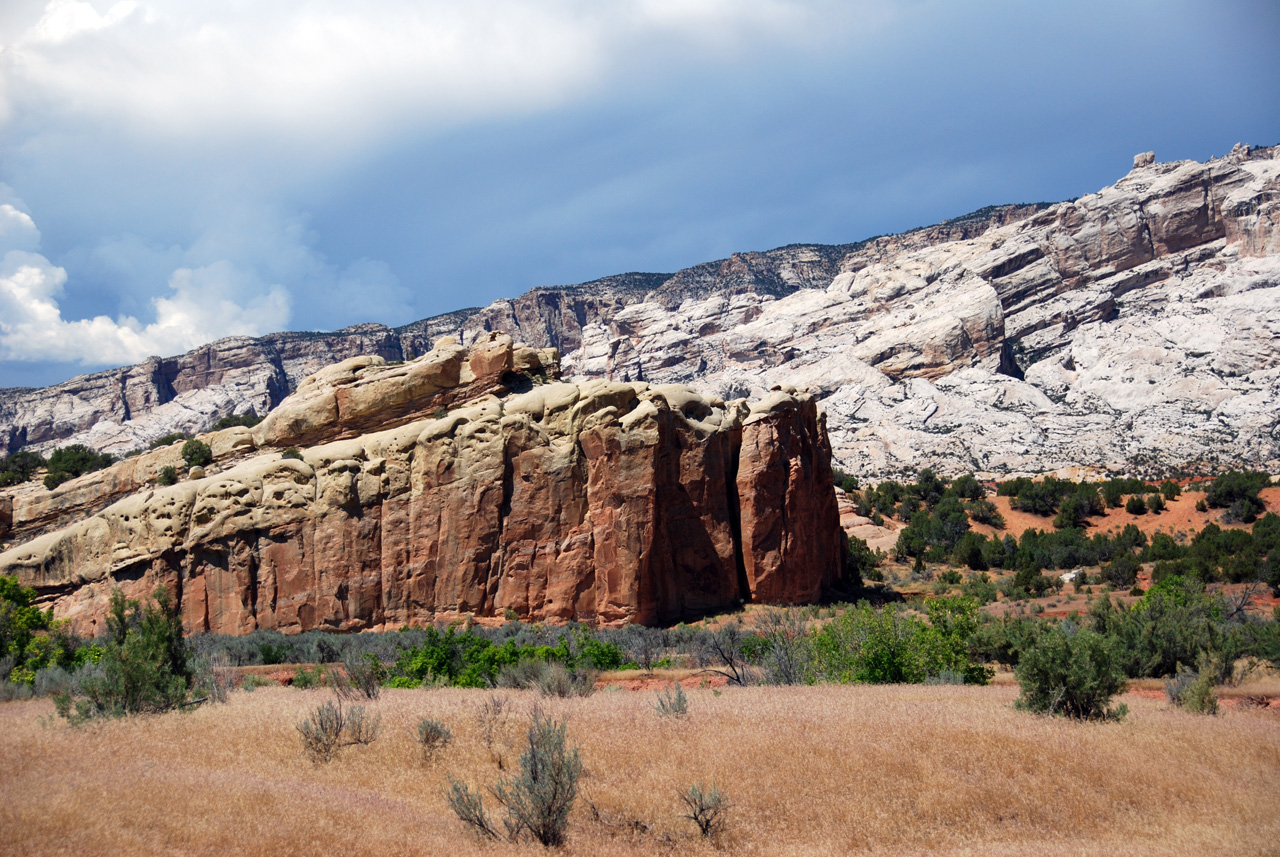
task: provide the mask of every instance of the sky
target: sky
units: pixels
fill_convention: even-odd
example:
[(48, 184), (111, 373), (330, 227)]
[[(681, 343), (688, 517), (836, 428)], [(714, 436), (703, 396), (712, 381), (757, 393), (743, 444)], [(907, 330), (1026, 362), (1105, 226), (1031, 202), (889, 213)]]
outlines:
[(1121, 0), (1061, 2), (758, 0), (388, 0), (367, 4), (321, 0), (5, 0), (0, 5), (0, 388), (57, 383), (79, 374), (180, 353), (223, 336), (334, 329), (367, 321), (395, 325), (551, 285), (577, 283), (624, 271), (672, 271), (732, 254), (802, 242), (843, 243), (938, 222), (990, 204), (1064, 200), (1097, 190), (1127, 173), (1137, 152), (1154, 150), (1159, 160), (1208, 159), (1245, 144), (1280, 144), (1280, 5), (1272, 0)]

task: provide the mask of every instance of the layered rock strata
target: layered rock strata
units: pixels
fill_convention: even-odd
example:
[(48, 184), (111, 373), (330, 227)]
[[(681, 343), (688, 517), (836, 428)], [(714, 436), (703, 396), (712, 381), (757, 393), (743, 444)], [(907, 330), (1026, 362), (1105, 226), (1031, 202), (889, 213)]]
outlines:
[(813, 392), (829, 415), (835, 456), (844, 467), (863, 476), (884, 477), (928, 466), (952, 474), (968, 470), (995, 475), (1077, 467), (1155, 474), (1172, 468), (1251, 465), (1280, 471), (1280, 261), (1280, 147), (1253, 150), (1239, 145), (1227, 156), (1205, 162), (1159, 163), (1145, 156), (1113, 187), (1049, 207), (1006, 210), (1003, 221), (980, 218), (969, 232), (896, 235), (840, 249), (836, 259), (813, 248), (782, 248), (773, 259), (797, 289), (658, 289), (602, 314), (578, 313), (578, 327), (566, 326), (565, 316), (530, 310), (548, 301), (541, 291), (494, 305), (460, 325), (463, 340), (489, 329), (518, 329), (527, 342), (561, 342), (566, 376), (687, 383), (720, 396), (758, 395), (783, 382)]
[[(830, 416), (833, 447), (841, 466), (873, 479), (931, 466), (949, 474), (969, 469), (990, 475), (1078, 468), (1153, 474), (1180, 467), (1280, 467), (1280, 303), (1280, 148), (1237, 147), (1222, 159), (1161, 163), (1145, 152), (1117, 184), (1067, 203), (993, 208), (933, 227), (848, 245), (795, 245), (761, 253), (744, 253), (672, 274), (626, 274), (576, 286), (534, 290), (518, 298), (418, 322), (393, 333), (403, 341), (434, 340), (446, 333), (468, 344), (500, 330), (533, 345), (560, 349), (566, 378), (687, 384), (724, 399), (762, 395), (788, 383), (816, 395)], [(85, 405), (67, 391), (7, 393), (2, 400), (33, 402), (23, 431), (119, 451), (193, 422), (140, 404), (92, 429), (65, 427)], [(245, 407), (226, 384), (213, 384), (199, 395), (219, 398), (221, 413)], [(21, 433), (0, 402), (0, 435)]]
[[(530, 620), (663, 623), (745, 601), (794, 603), (814, 600), (840, 573), (843, 541), (832, 483), (827, 429), (812, 397), (781, 390), (754, 404), (703, 396), (684, 386), (600, 381), (534, 384), (540, 373), (554, 369), (552, 353), (513, 348), (508, 337), (495, 336), (467, 350), (447, 340), (423, 358), (390, 368), (377, 358), (353, 358), (313, 376), (254, 430), (234, 429), (208, 436), (217, 458), (208, 475), (167, 487), (147, 485), (65, 528), (48, 531), (0, 555), (0, 573), (15, 575), (84, 632), (101, 622), (113, 586), (137, 598), (162, 583), (176, 593), (188, 632), (246, 633), (258, 628), (351, 630), (391, 627), (460, 615), (501, 616), (509, 609)], [(110, 470), (77, 481), (119, 482)], [(283, 446), (304, 447), (301, 460), (281, 456)], [(165, 450), (133, 468), (155, 468)], [(482, 389), (496, 377), (507, 385)]]

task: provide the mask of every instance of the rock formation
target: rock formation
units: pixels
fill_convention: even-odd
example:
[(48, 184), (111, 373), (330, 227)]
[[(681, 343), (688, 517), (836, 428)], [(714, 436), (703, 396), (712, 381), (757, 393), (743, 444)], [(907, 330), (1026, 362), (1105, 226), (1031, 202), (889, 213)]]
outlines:
[[(468, 349), (447, 338), (420, 359), (390, 366), (378, 357), (354, 357), (314, 374), (254, 429), (233, 428), (206, 436), (216, 458), (204, 476), (163, 488), (152, 483), (162, 467), (176, 462), (178, 446), (148, 452), (49, 492), (31, 485), (13, 495), (12, 536), (22, 543), (0, 555), (0, 574), (15, 574), (83, 632), (101, 622), (113, 586), (137, 598), (162, 583), (176, 593), (188, 632), (246, 633), (258, 628), (351, 630), (390, 627), (461, 615), (502, 616), (508, 608), (529, 619), (659, 623), (747, 602), (810, 602), (840, 575), (843, 541), (831, 475), (827, 429), (812, 397), (780, 389), (755, 404), (702, 396), (686, 386), (600, 381), (538, 383), (555, 372), (555, 352), (514, 347), (509, 337), (493, 334)], [(287, 447), (302, 447), (300, 459), (281, 455)]]
[[(829, 416), (835, 456), (844, 468), (873, 479), (930, 466), (948, 474), (970, 469), (991, 475), (1072, 468), (1156, 473), (1167, 468), (1243, 464), (1280, 471), (1280, 268), (1280, 148), (1237, 148), (1210, 162), (1159, 163), (1150, 152), (1135, 157), (1133, 170), (1114, 185), (1067, 203), (997, 207), (926, 229), (841, 246), (799, 245), (735, 256), (672, 274), (626, 274), (576, 286), (542, 289), (377, 335), (421, 345), (448, 333), (467, 345), (500, 330), (534, 346), (560, 349), (566, 379), (685, 384), (722, 399), (766, 395), (774, 386), (790, 384), (813, 393)], [(189, 413), (175, 397), (149, 412), (145, 400), (112, 410), (101, 403), (128, 385), (95, 382), (99, 393), (77, 392), (79, 380), (46, 391), (8, 392), (0, 400), (0, 437), (47, 449), (55, 438), (119, 452), (178, 428), (205, 428), (212, 417), (250, 404), (233, 383), (214, 384), (184, 394), (218, 402)], [(279, 392), (297, 382), (257, 368), (254, 377), (279, 377)], [(255, 407), (275, 401), (259, 381)], [(137, 366), (122, 373), (138, 380), (148, 374)]]

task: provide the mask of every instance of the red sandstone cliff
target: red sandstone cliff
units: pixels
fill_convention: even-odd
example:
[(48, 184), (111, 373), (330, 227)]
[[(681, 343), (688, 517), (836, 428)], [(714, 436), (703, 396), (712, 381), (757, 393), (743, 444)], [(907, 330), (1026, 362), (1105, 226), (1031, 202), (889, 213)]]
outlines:
[[(135, 598), (162, 583), (176, 593), (188, 632), (246, 633), (258, 628), (355, 630), (424, 622), (462, 614), (501, 616), (508, 608), (529, 619), (659, 623), (744, 601), (810, 602), (839, 574), (842, 545), (825, 423), (811, 397), (779, 391), (757, 404), (704, 397), (683, 386), (601, 382), (534, 384), (534, 376), (553, 369), (554, 353), (513, 347), (509, 338), (496, 335), (468, 350), (447, 340), (423, 358), (393, 367), (369, 356), (345, 361), (314, 375), (254, 430), (234, 429), (208, 436), (217, 459), (207, 475), (162, 488), (151, 482), (177, 449), (149, 453), (40, 496), (36, 487), (15, 499), (13, 531), (27, 542), (0, 555), (0, 573), (14, 574), (83, 631), (101, 622), (110, 590), (118, 585)], [(302, 446), (302, 460), (282, 458), (279, 449)]]

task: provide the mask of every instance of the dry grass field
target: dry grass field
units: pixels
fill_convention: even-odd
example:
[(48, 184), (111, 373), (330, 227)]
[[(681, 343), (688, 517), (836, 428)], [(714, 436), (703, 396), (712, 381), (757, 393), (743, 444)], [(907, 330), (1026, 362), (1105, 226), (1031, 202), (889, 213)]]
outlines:
[[(549, 713), (566, 716), (585, 763), (583, 794), (573, 812), (565, 854), (730, 853), (734, 854), (1141, 855), (1259, 855), (1280, 853), (1280, 711), (1240, 708), (1212, 718), (1171, 710), (1165, 701), (1127, 694), (1130, 716), (1121, 724), (1083, 724), (1013, 711), (1014, 687), (997, 687), (847, 686), (689, 690), (690, 715), (681, 721), (657, 717), (651, 692), (603, 691), (584, 699), (541, 701)], [(370, 708), (380, 711), (386, 731), (374, 745), (347, 747), (333, 764), (315, 766), (301, 754), (295, 723), (328, 697), (325, 690), (263, 689), (234, 693), (226, 706), (71, 728), (52, 719), (48, 700), (0, 704), (0, 848), (5, 854), (438, 855), (542, 853), (540, 845), (483, 844), (468, 833), (448, 808), (443, 792), (449, 775), (490, 786), (501, 775), (480, 739), (476, 713), (490, 692), (452, 689), (386, 691)], [(729, 831), (716, 843), (701, 842), (692, 823), (678, 818), (677, 790), (714, 779), (733, 800)], [(455, 740), (432, 764), (424, 763), (411, 736), (420, 717), (438, 717), (454, 730)], [(537, 696), (509, 692), (519, 714), (513, 740)]]

